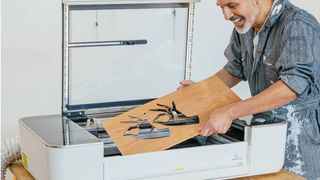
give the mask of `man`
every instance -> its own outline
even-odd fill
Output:
[[[288,127],[284,168],[310,179],[320,179],[320,26],[316,19],[308,13],[294,6],[287,0],[217,0],[217,5],[221,7],[225,19],[232,21],[235,27],[230,42],[225,51],[228,62],[216,75],[220,78],[231,88],[242,80],[247,80],[253,97],[216,109],[211,113],[206,122],[199,130],[202,136],[226,133],[234,119],[248,115],[262,116],[267,115],[276,118],[288,119]],[[193,81],[180,81],[180,88],[193,84]]]

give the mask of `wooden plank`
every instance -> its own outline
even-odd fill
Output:
[[[145,152],[161,151],[169,148],[175,145],[193,137],[199,134],[198,127],[199,129],[199,124],[183,126],[170,127],[170,137],[154,139],[137,139],[122,135],[128,129],[128,125],[119,122],[129,120],[128,116],[130,115],[142,118],[144,113],[147,114],[150,123],[159,113],[150,111],[148,109],[157,108],[157,103],[163,104],[171,106],[173,100],[174,101],[178,110],[188,116],[198,115],[200,120],[200,125],[204,123],[210,112],[216,108],[234,102],[240,101],[240,98],[227,87],[222,80],[220,80],[216,75],[201,81],[188,87],[159,98],[111,119],[103,123],[103,126],[116,144],[122,155],[127,155]],[[167,127],[159,124],[152,124],[156,127],[160,129]]]
[[[34,180],[34,179],[30,173],[26,170],[22,164],[22,162],[20,161],[16,161],[18,162],[15,162],[9,165],[9,169],[12,173],[15,176],[12,178],[19,180]]]

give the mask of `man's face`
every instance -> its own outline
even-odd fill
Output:
[[[226,20],[229,20],[234,24],[235,28],[239,33],[243,34],[247,32],[253,27],[256,20],[261,11],[261,7],[259,6],[257,1],[260,1],[258,0],[217,0],[217,5],[221,7],[223,13]]]

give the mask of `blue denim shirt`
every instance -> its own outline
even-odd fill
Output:
[[[266,114],[276,118],[284,118],[288,120],[287,142],[286,147],[286,154],[284,167],[291,171],[304,176],[309,179],[320,179],[320,25],[314,17],[305,11],[294,6],[287,0],[280,0],[275,2],[268,18],[259,33],[259,40],[255,53],[253,42],[256,33],[253,28],[245,34],[239,34],[234,30],[232,34],[230,42],[225,51],[225,55],[228,61],[224,68],[228,72],[244,81],[248,81],[252,97],[271,86],[275,81],[282,80],[290,88],[298,94],[298,99],[287,105],[268,112],[258,114],[255,116],[262,116]]]

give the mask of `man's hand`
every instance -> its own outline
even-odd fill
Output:
[[[196,82],[194,82],[190,80],[183,80],[179,82],[180,84],[180,86],[176,89],[178,90],[182,89],[191,85],[195,83]]]
[[[230,105],[215,109],[209,116],[207,120],[201,128],[199,128],[200,134],[203,136],[209,136],[213,134],[225,134],[231,126],[232,122],[234,119],[231,114],[230,108],[231,106]]]

